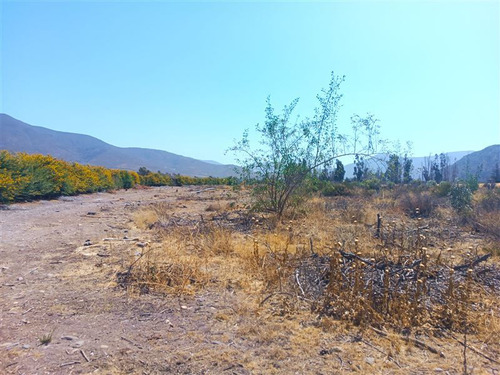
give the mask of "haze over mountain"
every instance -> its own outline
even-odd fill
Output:
[[[29,125],[6,114],[0,114],[0,148],[12,152],[40,153],[68,161],[86,164],[103,166],[108,168],[123,169],[136,171],[141,167],[145,167],[152,171],[160,171],[164,173],[203,177],[207,176],[218,177],[224,177],[235,175],[235,166],[218,164],[203,161],[159,150],[132,147],[128,148],[116,147],[91,136],[52,130],[44,127]]]
[[[500,165],[500,144],[487,147],[483,150],[471,153],[456,162],[455,165],[458,171],[459,178],[464,178],[467,173],[475,174],[477,173],[480,181],[485,182],[491,180],[493,176],[499,173]]]
[[[490,181],[492,177],[500,167],[500,145],[493,145],[479,151],[465,151],[451,152],[443,153],[447,156],[450,173],[455,174],[460,179],[466,178],[467,174],[477,175],[479,181],[484,182]],[[426,157],[412,157],[413,164],[412,177],[415,179],[422,179],[422,171],[424,166],[430,167],[430,163],[434,160],[435,155],[430,155]],[[388,155],[377,155],[376,160],[367,160],[366,164],[369,170],[375,172],[379,170],[383,173],[386,169],[386,165],[383,160],[388,160]],[[354,164],[349,164],[345,166],[345,178],[352,178],[354,171]]]
[[[413,179],[421,179],[422,175],[422,170],[424,166],[428,163],[428,160],[434,160],[434,155],[428,155],[430,156],[416,157],[411,157],[413,165],[412,174]],[[385,154],[380,154],[382,155],[377,155],[376,160],[370,160],[366,161],[367,166],[371,171],[375,172],[379,170],[383,172],[386,170],[386,164],[383,162],[389,159],[389,155]],[[465,156],[474,152],[475,151],[458,151],[454,152],[447,152],[443,153],[448,157],[449,164],[450,166],[460,160]],[[345,166],[345,172],[346,170],[345,178],[352,178],[354,171],[354,163]]]

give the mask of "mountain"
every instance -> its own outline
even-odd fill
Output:
[[[420,179],[422,175],[422,170],[425,165],[427,165],[429,160],[432,161],[434,160],[434,155],[430,155],[425,157],[412,157],[412,166],[413,164],[412,177],[415,179]],[[381,154],[376,156],[373,160],[368,160],[366,163],[368,167],[371,171],[375,172],[379,170],[383,172],[386,170],[386,166],[385,162],[389,159],[389,154]],[[460,161],[464,157],[469,154],[473,153],[473,151],[458,151],[456,152],[451,152],[445,153],[448,159],[450,166],[456,162]],[[349,164],[345,166],[346,175],[345,173],[345,178],[352,178],[354,171],[354,164]]]
[[[160,150],[140,148],[124,148],[113,146],[98,139],[87,135],[56,131],[46,128],[27,124],[5,114],[0,114],[0,148],[12,152],[19,152],[47,154],[71,162],[101,166],[116,169],[123,169],[136,171],[141,167],[145,167],[152,171],[159,171],[166,173],[203,177],[209,176],[216,177],[224,177],[235,175],[235,166],[210,163]]]
[[[459,178],[466,178],[467,173],[474,174],[478,173],[478,181],[485,182],[489,181],[499,167],[500,169],[500,144],[490,146],[480,151],[474,152],[467,155],[452,165],[451,168],[457,168]]]

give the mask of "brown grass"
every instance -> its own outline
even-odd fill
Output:
[[[410,195],[404,194],[399,197],[386,193],[371,197],[312,198],[304,207],[304,215],[282,222],[271,222],[265,215],[253,217],[250,231],[242,229],[229,219],[232,207],[224,201],[210,203],[199,219],[183,220],[186,225],[167,231],[158,229],[157,223],[171,218],[173,207],[161,204],[139,212],[135,220],[138,227],[151,229],[158,242],[136,254],[129,267],[122,275],[122,284],[144,293],[155,292],[179,295],[213,292],[223,295],[230,293],[232,302],[227,309],[216,314],[214,319],[227,326],[231,334],[257,342],[259,348],[240,358],[245,367],[259,373],[276,373],[305,372],[307,365],[324,366],[322,352],[336,371],[366,371],[374,373],[406,373],[416,362],[414,346],[402,340],[403,336],[422,339],[443,350],[453,347],[457,354],[461,348],[452,337],[466,333],[475,345],[487,345],[490,354],[500,350],[497,339],[500,335],[500,297],[494,279],[498,266],[486,268],[482,265],[471,271],[451,271],[453,266],[467,263],[488,252],[499,252],[498,242],[492,237],[479,238],[469,235],[466,227],[456,227],[456,221],[449,207],[432,203],[427,210],[427,193],[421,194],[418,202],[403,203]],[[306,279],[315,272],[325,279],[323,283],[306,285]],[[383,217],[379,239],[375,237],[377,212]],[[382,338],[370,331],[371,327],[387,330],[387,336]],[[456,362],[442,360],[442,368],[456,369]],[[301,363],[289,363],[290,354],[303,358]],[[484,283],[484,276],[493,277],[491,286]],[[483,213],[482,223],[495,221]],[[348,258],[340,252],[355,254],[355,258]],[[231,357],[237,352],[225,351],[223,355]],[[406,370],[402,371],[400,362],[406,362]],[[388,265],[380,271],[374,265]],[[303,356],[320,359],[305,361]],[[420,213],[420,207],[426,208],[425,215]],[[403,281],[403,269],[409,273]],[[357,344],[346,349],[346,343]],[[221,353],[205,353],[222,357]]]

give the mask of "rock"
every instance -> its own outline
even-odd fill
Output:
[[[74,341],[78,340],[78,338],[74,336],[64,335],[66,336],[62,336],[61,339],[64,340]]]
[[[21,348],[26,349],[30,349],[31,347],[29,344],[25,344],[21,346],[23,347]]]
[[[79,348],[83,346],[85,342],[83,341],[85,340],[80,340],[73,342],[70,346],[73,348]]]
[[[373,365],[375,363],[375,359],[372,357],[366,357],[365,360],[365,362],[371,365]]]
[[[23,277],[19,277],[18,276],[17,281],[23,281],[24,280]]]

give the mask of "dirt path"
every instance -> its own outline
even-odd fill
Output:
[[[151,373],[164,372],[181,373],[195,371],[185,364],[183,358],[163,352],[162,347],[177,341],[176,348],[188,347],[183,322],[197,307],[197,315],[211,314],[211,308],[203,308],[203,297],[186,302],[172,298],[134,297],[114,286],[115,274],[121,268],[127,254],[138,249],[137,242],[145,240],[141,233],[131,228],[132,213],[137,207],[159,200],[176,202],[176,188],[167,188],[121,191],[113,194],[104,193],[23,204],[15,204],[0,212],[0,373],[15,374],[51,374],[88,373],[96,371],[100,373]],[[51,341],[48,345],[40,345],[44,338]],[[200,330],[208,329],[201,324]]]

